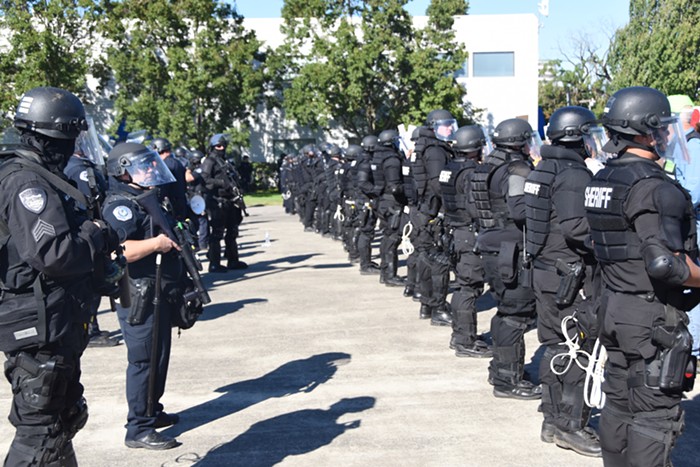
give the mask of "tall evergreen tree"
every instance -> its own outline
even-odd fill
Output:
[[[639,85],[654,87],[667,94],[686,94],[696,101],[700,100],[700,30],[700,3],[696,0],[630,0],[630,19],[629,24],[617,32],[610,54],[610,60],[613,77],[612,91],[623,87]]]

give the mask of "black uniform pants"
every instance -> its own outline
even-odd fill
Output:
[[[657,349],[651,338],[653,328],[665,322],[665,306],[657,301],[650,302],[639,296],[604,290],[600,310],[602,314],[600,335],[601,343],[607,348],[608,358],[603,389],[606,395],[606,402],[601,414],[599,433],[605,466],[667,466],[670,461],[670,451],[683,426],[683,413],[680,405],[681,393],[669,393],[639,383],[640,375],[644,374],[645,365],[655,360]]]
[[[477,318],[476,301],[483,292],[484,280],[484,275],[481,258],[473,252],[476,239],[476,233],[472,227],[466,226],[458,226],[453,229],[454,252],[457,258],[455,269],[456,278],[458,289],[453,293],[451,304],[453,321],[452,326],[452,342],[464,345],[474,344],[477,337]]]
[[[209,208],[209,220],[211,231],[209,239],[209,248],[207,256],[212,265],[219,265],[221,260],[221,241],[223,238],[225,246],[224,256],[230,265],[233,265],[239,261],[237,241],[238,233],[238,228],[242,221],[242,211],[229,200],[212,203]]]
[[[154,316],[152,303],[136,302],[132,299],[132,304],[137,307],[143,306],[149,308],[145,313],[145,318],[142,324],[129,324],[127,317],[131,308],[124,308],[117,305],[117,314],[122,333],[127,349],[128,366],[126,372],[126,395],[128,407],[126,440],[132,440],[144,436],[155,431],[154,425],[156,417],[164,409],[159,401],[164,392],[169,363],[171,344],[171,304],[166,300],[161,300],[158,324],[158,354],[157,367],[151,368],[151,357],[153,346],[153,329],[156,324]],[[156,372],[153,414],[150,418],[147,414],[148,398],[148,381],[152,370]]]
[[[360,208],[359,217],[359,231],[357,245],[358,252],[360,259],[360,268],[369,267],[372,256],[372,243],[374,239],[375,229],[377,218],[374,210],[364,205]]]
[[[497,303],[497,312],[492,318],[490,331],[493,342],[493,358],[490,363],[489,369],[490,379],[496,387],[507,387],[516,385],[523,379],[525,348],[524,333],[535,317],[535,296],[531,288],[520,285],[519,280],[520,271],[516,273],[508,282],[504,282],[499,266],[502,262],[497,252],[489,253],[483,252],[482,261],[486,280],[490,285],[490,290]]]
[[[74,452],[70,441],[78,430],[82,428],[87,420],[87,407],[83,398],[83,387],[80,381],[80,358],[88,342],[86,323],[74,323],[59,341],[44,346],[6,354],[5,375],[12,386],[13,397],[11,411],[8,419],[17,430],[4,463],[6,467],[37,465],[76,465]],[[53,370],[45,370],[36,375],[32,375],[21,362],[25,355],[41,364],[54,364]]]
[[[539,342],[545,347],[545,353],[540,362],[539,373],[543,391],[541,407],[545,421],[555,425],[564,431],[577,431],[587,426],[590,410],[584,403],[584,386],[585,372],[575,362],[557,356],[569,350],[564,344],[566,339],[561,328],[562,321],[577,310],[592,314],[593,298],[584,300],[579,293],[571,305],[565,306],[556,304],[556,291],[561,280],[556,272],[535,267],[533,271],[534,290],[536,295],[538,322],[537,320]],[[585,344],[585,350],[590,352],[596,336],[590,334]],[[573,337],[578,333],[571,322],[568,327],[568,335]],[[582,356],[578,356],[583,365],[589,362]],[[556,374],[552,369],[552,360],[555,368]]]
[[[402,205],[394,201],[392,196],[392,199],[384,198],[380,199],[378,205],[378,215],[380,222],[380,228],[383,232],[380,247],[381,271],[382,277],[389,278],[396,276],[398,267],[398,247],[401,241],[401,225],[405,223],[403,209]]]
[[[445,305],[449,287],[449,259],[444,252],[440,251],[434,241],[433,225],[429,223],[429,217],[421,212],[416,212],[413,217],[414,227],[417,231],[414,246],[417,255],[416,270],[416,280],[417,288],[421,295],[421,304],[429,306],[434,308]]]

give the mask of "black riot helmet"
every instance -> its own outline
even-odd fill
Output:
[[[399,137],[399,132],[395,129],[388,129],[381,132],[378,137],[378,143],[383,146],[396,146],[397,141]]]
[[[457,122],[456,120],[449,111],[442,109],[434,110],[428,113],[426,120],[427,127],[433,131],[437,139],[444,141],[452,141],[454,138],[454,134],[457,129]]]
[[[647,87],[629,87],[617,91],[608,101],[601,119],[603,126],[610,132],[610,140],[602,149],[616,153],[627,147],[637,147],[655,153],[660,157],[675,157],[675,151],[687,158],[687,148],[685,144],[685,138],[677,138],[676,135],[683,135],[684,131],[681,126],[678,117],[672,114],[668,97],[656,89]],[[654,142],[644,143],[633,141],[639,135],[651,136]],[[673,146],[678,146],[676,151]]]
[[[176,181],[174,177],[159,155],[152,150],[141,144],[127,142],[115,146],[109,153],[107,163],[107,172],[109,176],[120,177],[126,173],[130,176],[131,182],[142,187],[151,187],[171,183]]]
[[[367,152],[372,152],[375,150],[378,143],[378,139],[376,136],[372,135],[368,135],[363,138],[363,139],[361,143],[362,148]]]
[[[208,147],[210,151],[216,147],[216,146],[223,145],[224,149],[228,146],[228,142],[225,135],[220,133],[216,134],[215,134],[210,138]]]
[[[554,111],[550,118],[547,133],[548,139],[553,143],[569,143],[582,142],[584,135],[590,134],[591,127],[596,125],[596,118],[592,111],[583,107],[577,106],[567,106]]]
[[[197,165],[201,164],[203,158],[205,157],[203,152],[198,150],[192,150],[189,159],[189,164],[194,167],[199,166]]]
[[[423,126],[418,126],[413,130],[411,135],[410,140],[414,142],[418,140],[419,137],[420,139],[421,134],[421,130],[427,128]]]
[[[617,133],[628,135],[641,135],[650,134],[672,119],[670,104],[666,96],[655,88],[641,87],[629,87],[617,91],[607,102],[602,119],[603,125],[608,129]]]
[[[336,144],[331,144],[333,145],[329,148],[328,153],[331,157],[335,157],[339,158],[343,156],[343,151],[341,147]]]
[[[495,145],[512,148],[520,148],[531,141],[533,130],[528,122],[519,118],[512,118],[503,121],[496,126],[493,134],[492,141]]]
[[[31,132],[40,134],[51,138],[65,140],[77,139],[81,131],[86,131],[88,127],[84,106],[78,97],[68,91],[53,87],[36,87],[26,92],[20,100],[15,113],[14,126],[22,132]]]
[[[350,144],[352,145],[349,145],[345,152],[345,157],[349,160],[355,160],[362,154],[363,150],[361,146],[354,144]]]
[[[454,149],[461,152],[472,152],[482,150],[487,143],[482,127],[478,125],[467,125],[459,128],[455,134],[455,142],[453,146]]]
[[[155,138],[148,146],[157,153],[160,154],[164,152],[171,151],[172,147],[171,143],[165,138]]]

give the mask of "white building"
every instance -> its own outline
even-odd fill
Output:
[[[535,14],[515,14],[511,15],[468,15],[455,17],[454,27],[457,40],[464,44],[468,53],[468,59],[456,79],[467,88],[467,99],[478,109],[482,109],[482,123],[490,132],[502,120],[514,117],[526,118],[536,130],[538,122],[538,22]],[[286,119],[280,111],[269,112],[263,109],[252,122],[251,145],[248,151],[254,160],[274,161],[283,152],[295,151],[306,143],[327,140],[346,146],[348,136],[342,129],[332,130],[330,138],[321,132],[314,132]],[[249,18],[244,21],[245,28],[255,31],[258,39],[271,48],[277,48],[285,38],[280,31],[281,18]],[[427,24],[428,16],[413,17],[415,27],[422,28]]]

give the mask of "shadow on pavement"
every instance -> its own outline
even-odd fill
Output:
[[[308,453],[328,444],[348,430],[358,428],[361,423],[360,419],[339,424],[338,419],[346,414],[363,412],[374,407],[376,398],[366,396],[342,399],[331,406],[328,410],[316,409],[306,409],[278,416],[252,425],[249,430],[227,443],[215,447],[194,465],[201,467],[226,466],[273,466],[283,461],[286,457]]]
[[[208,305],[204,307],[204,312],[200,316],[199,321],[207,321],[219,318],[226,315],[234,313],[240,310],[245,306],[250,304],[267,302],[268,300],[264,298],[252,298],[233,302],[219,302]]]
[[[166,435],[175,437],[190,430],[200,427],[271,398],[283,397],[303,392],[307,393],[330,380],[337,371],[338,366],[349,363],[351,357],[348,353],[336,352],[315,355],[305,359],[295,360],[287,363],[259,378],[235,383],[216,389],[222,395],[215,399],[187,409],[179,413],[180,420],[178,424],[163,431]]]

